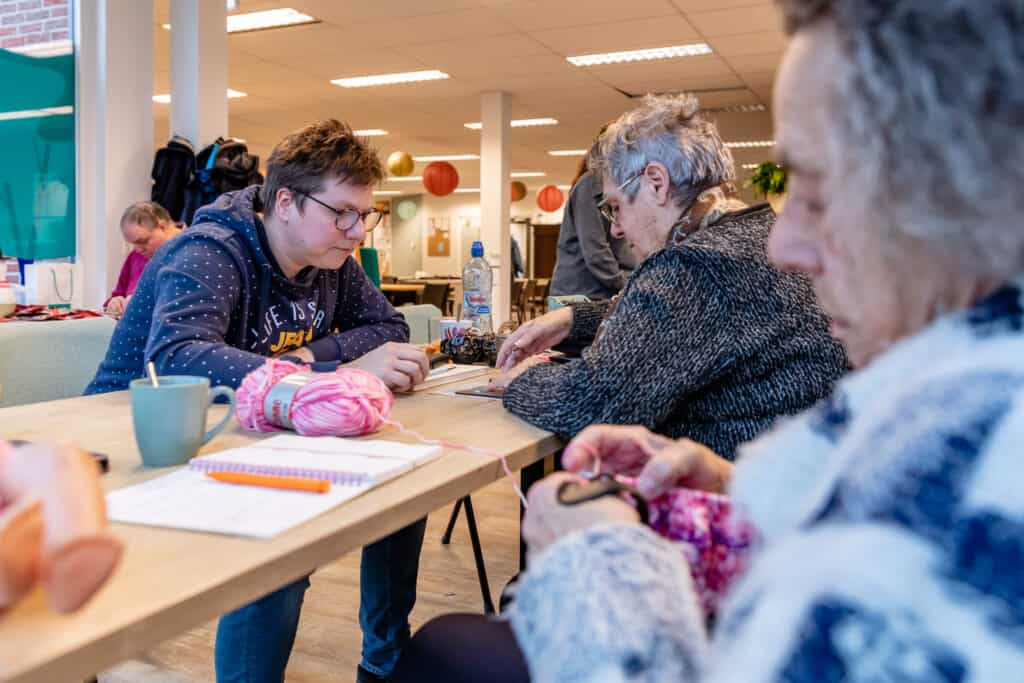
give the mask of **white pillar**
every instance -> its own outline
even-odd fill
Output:
[[[228,86],[228,56],[225,2],[205,0],[170,0],[171,33],[170,38],[170,132],[185,137],[194,144],[197,152],[220,136],[228,136],[228,108],[226,94]]]
[[[494,267],[494,283],[492,301],[494,310],[492,315],[495,328],[510,318],[510,274],[511,270],[510,223],[510,197],[508,141],[510,129],[509,93],[498,91],[482,93],[482,115],[480,177],[481,201],[481,238],[485,246],[486,256]]]
[[[85,306],[98,308],[112,289],[126,252],[118,224],[121,213],[132,202],[150,197],[153,135],[152,96],[153,82],[152,51],[153,3],[134,0],[75,0],[76,81],[77,217],[76,226],[77,260],[85,266]]]

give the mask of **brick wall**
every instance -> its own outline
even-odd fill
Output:
[[[70,39],[71,20],[70,13],[70,0],[0,0],[0,48],[19,48],[41,43]]]

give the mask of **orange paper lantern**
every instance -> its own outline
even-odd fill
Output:
[[[538,207],[547,212],[552,212],[557,210],[562,206],[564,199],[562,191],[553,185],[546,185],[538,191],[537,200]]]
[[[446,196],[455,190],[459,182],[458,172],[452,164],[444,161],[435,161],[426,166],[423,173],[423,184],[427,191],[436,196]]]
[[[522,200],[526,196],[527,190],[525,184],[519,181],[513,181],[511,184],[511,200],[513,202]]]

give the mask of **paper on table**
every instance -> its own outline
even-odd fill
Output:
[[[202,473],[184,468],[138,485],[114,491],[107,495],[108,515],[112,521],[126,523],[259,538],[269,538],[317,516],[370,489],[373,485],[351,486],[333,485],[328,493],[322,494],[220,483]]]
[[[187,467],[138,485],[114,491],[107,495],[108,514],[112,521],[261,538],[268,538],[321,514],[384,481],[437,456],[441,449],[431,446],[412,445],[380,440],[365,441],[327,437],[303,437],[292,435],[280,435],[250,446],[205,456],[204,460],[222,459],[237,462],[251,461],[259,468],[270,459],[285,463],[294,462],[304,468],[320,469],[331,467],[348,473],[361,466],[373,481],[359,484],[334,484],[328,493],[322,494],[221,483],[206,477],[204,472]],[[366,466],[368,460],[381,461],[372,468]]]

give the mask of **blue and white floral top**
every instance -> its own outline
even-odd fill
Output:
[[[762,542],[748,572],[731,593],[712,638],[706,633],[680,552],[639,525],[606,525],[569,535],[535,558],[519,589],[511,620],[535,681],[696,681],[722,683],[956,683],[1024,680],[1024,314],[1020,281],[996,292],[971,309],[943,317],[840,382],[832,397],[741,449],[730,493],[761,532]]]

